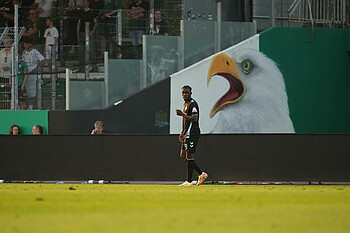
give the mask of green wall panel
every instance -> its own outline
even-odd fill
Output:
[[[22,134],[32,134],[31,130],[33,125],[38,124],[43,126],[45,131],[45,134],[48,134],[48,111],[0,111],[0,122],[1,120],[0,129],[0,134],[9,134],[9,130],[11,126],[11,125],[15,124],[19,125],[22,131]]]
[[[315,29],[314,37],[312,28],[273,28],[264,32],[260,36],[260,51],[265,54],[277,63],[284,76],[289,100],[290,115],[293,121],[296,133],[350,133],[349,120],[349,74],[350,64],[349,45],[350,43],[349,30],[345,29]]]

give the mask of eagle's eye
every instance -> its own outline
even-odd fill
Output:
[[[226,63],[229,67],[230,65],[229,61],[226,61]]]
[[[240,64],[242,65],[242,69],[245,74],[249,74],[252,70],[254,66],[252,62],[249,60],[245,60]]]

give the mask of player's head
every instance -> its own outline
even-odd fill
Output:
[[[192,90],[192,88],[188,85],[184,85],[186,86],[183,86],[181,90],[182,90],[182,97],[184,100],[186,102],[190,100],[191,100]]]

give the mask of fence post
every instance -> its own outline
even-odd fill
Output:
[[[88,76],[89,78],[90,68],[89,70],[90,51],[90,45],[89,36],[90,32],[89,27],[89,22],[86,22],[85,25],[85,55],[84,53],[85,59],[85,80]]]
[[[52,103],[51,109],[54,110],[56,109],[56,46],[58,45],[51,45],[51,63],[52,61],[51,68],[51,105]]]
[[[109,63],[108,58],[108,51],[105,51],[104,54],[104,66],[105,72],[104,70],[105,75],[104,80],[104,92],[105,102],[104,107],[108,107],[109,103],[109,81],[109,73],[108,68],[109,70],[108,63]]]
[[[70,97],[70,77],[71,73],[70,69],[66,69],[66,110],[70,110],[70,103],[69,105]]]

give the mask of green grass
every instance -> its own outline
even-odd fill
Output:
[[[0,229],[1,233],[14,232],[36,233],[65,232],[101,233],[110,232],[140,232],[144,233],[165,232],[201,232],[299,232],[350,232],[350,186],[325,186],[243,185],[225,186],[207,185],[187,187],[181,187],[170,185],[108,185],[86,184],[73,185],[65,184],[0,184]]]

